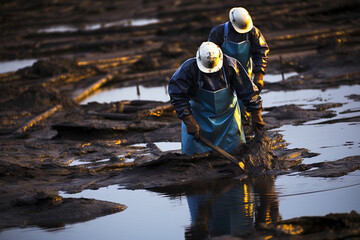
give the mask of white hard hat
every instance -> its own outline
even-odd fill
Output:
[[[253,27],[253,24],[252,19],[248,12],[245,8],[239,7],[235,8],[232,8],[229,13],[229,18],[231,23],[235,30],[239,33],[246,33],[250,31]]]
[[[200,46],[198,50],[196,55],[196,59],[197,65],[200,70],[205,73],[211,73],[219,71],[222,68],[223,64],[223,54],[220,48],[215,44],[211,42],[203,42]]]

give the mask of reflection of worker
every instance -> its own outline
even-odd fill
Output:
[[[209,193],[195,193],[187,195],[187,199],[191,217],[191,224],[190,228],[187,228],[185,234],[187,240],[194,239],[209,239],[214,236],[235,235],[249,231],[253,228],[254,216],[252,212],[248,211],[252,209],[253,203],[251,198],[247,199],[250,203],[244,202],[245,195],[252,197],[252,195],[244,191],[244,185],[237,184],[234,182],[222,182],[222,185],[213,185]]]
[[[257,227],[261,223],[267,223],[276,222],[282,219],[279,213],[279,208],[278,199],[275,188],[275,176],[261,176],[263,177],[249,178],[249,184],[253,186],[254,191],[257,196],[257,207],[255,212],[256,224]]]
[[[270,223],[280,220],[277,195],[274,190],[274,179],[270,175],[265,177],[255,178],[245,182],[241,182],[233,180],[225,180],[218,182],[214,182],[208,183],[205,187],[198,184],[194,185],[193,189],[188,189],[186,194],[191,217],[191,226],[187,228],[185,233],[186,239],[208,239],[217,236],[235,236],[249,231],[261,223]]]
[[[213,42],[222,48],[223,53],[235,58],[247,69],[250,79],[253,71],[254,75],[254,83],[259,89],[261,91],[263,87],[263,77],[265,73],[267,65],[269,48],[264,38],[259,29],[254,26],[251,17],[246,9],[241,7],[232,8],[229,13],[229,21],[223,24],[214,27],[211,31],[207,40]],[[252,60],[253,64],[250,64]],[[252,70],[252,65],[254,66]]]
[[[209,42],[203,42],[199,48],[195,58],[191,58],[184,62],[180,68],[175,72],[170,81],[168,89],[172,104],[177,112],[179,118],[183,120],[182,129],[182,149],[183,153],[192,154],[199,152],[204,152],[211,149],[195,140],[198,138],[201,128],[201,135],[208,139],[221,148],[230,153],[237,149],[241,143],[245,143],[245,137],[242,129],[237,98],[242,100],[248,111],[252,113],[253,127],[260,130],[264,125],[261,115],[262,102],[261,98],[257,93],[257,87],[250,80],[245,70],[238,61],[233,58],[222,54],[221,50],[216,44]]]

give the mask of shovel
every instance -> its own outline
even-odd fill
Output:
[[[219,147],[215,145],[210,141],[201,135],[199,133],[199,140],[206,145],[226,158],[239,167],[244,171],[245,171],[245,166],[243,162],[239,161],[233,156],[228,153]]]

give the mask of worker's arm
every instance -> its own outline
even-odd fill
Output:
[[[249,33],[249,39],[251,46],[251,54],[254,66],[253,68],[253,72],[255,75],[260,74],[264,75],[265,73],[268,61],[268,54],[270,50],[266,41],[264,37],[258,28],[254,27]]]
[[[224,62],[228,60],[228,66],[226,70],[228,71],[228,79],[232,88],[234,89],[237,95],[238,99],[242,100],[245,106],[247,111],[251,112],[257,110],[262,109],[262,100],[258,93],[260,92],[257,87],[250,79],[247,72],[241,64],[235,59],[231,57],[224,56]]]
[[[260,95],[259,96],[259,91],[256,85],[252,83],[246,71],[243,67],[238,61],[233,58],[226,58],[229,63],[228,72],[229,70],[228,77],[229,75],[231,85],[234,89],[239,99],[242,100],[247,111],[251,113],[252,120],[253,126],[255,130],[259,130],[263,128],[265,124],[261,116],[262,108],[262,99]]]
[[[171,104],[173,105],[178,116],[184,123],[186,126],[187,133],[193,135],[198,139],[199,135],[200,129],[192,114],[189,101],[194,94],[198,87],[197,82],[195,76],[197,76],[195,69],[197,69],[195,59],[193,58],[185,62],[174,74],[171,79],[169,83],[168,90],[170,96]]]
[[[190,100],[192,96],[194,96],[198,88],[198,85],[195,76],[197,76],[196,71],[195,71],[197,67],[195,58],[191,58],[184,63],[173,75],[170,80],[168,87],[168,92],[170,96],[170,101],[174,108],[177,114],[180,119],[187,115],[192,114],[190,106]]]

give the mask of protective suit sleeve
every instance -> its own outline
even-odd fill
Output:
[[[251,45],[251,54],[254,66],[253,68],[253,72],[256,73],[262,72],[261,73],[265,74],[266,69],[268,60],[268,54],[270,50],[266,41],[264,37],[258,28],[254,27],[250,32],[249,38]]]
[[[261,72],[257,73],[255,73],[253,81],[256,86],[257,86],[259,90],[259,94],[261,92],[264,86],[264,84],[263,80],[264,74]]]
[[[177,114],[180,119],[187,115],[192,114],[189,102],[192,96],[194,96],[198,88],[198,85],[195,77],[198,74],[194,72],[196,67],[197,69],[195,57],[186,61],[173,75],[170,80],[168,87],[168,92],[170,96],[170,102],[174,107]]]
[[[240,63],[235,59],[231,57],[226,56],[226,59],[229,63],[229,71],[230,83],[236,93],[238,98],[243,102],[245,107],[248,112],[256,111],[257,110],[262,109],[262,99],[259,94],[259,90],[255,84],[251,81],[246,71]]]

